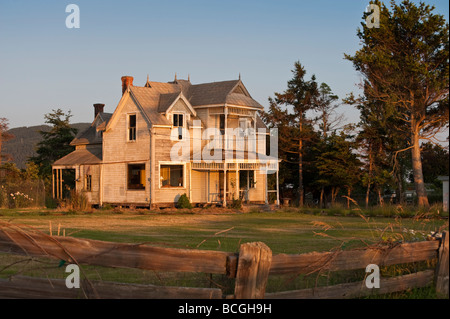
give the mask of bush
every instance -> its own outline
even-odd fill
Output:
[[[231,203],[230,208],[235,209],[241,209],[242,207],[242,199],[234,199],[234,197]]]
[[[191,209],[192,207],[192,206],[189,199],[186,194],[182,194],[184,195],[181,195],[177,202],[176,207],[179,208],[184,208]]]
[[[58,200],[55,199],[50,196],[46,196],[45,199],[45,207],[51,209],[56,209],[58,206]]]
[[[84,210],[88,210],[90,207],[87,196],[82,192],[78,192],[75,190],[71,190],[70,193],[70,197],[64,200],[62,204],[63,207],[68,209],[70,210],[79,211]]]

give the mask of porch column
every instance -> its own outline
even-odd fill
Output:
[[[62,169],[60,169],[60,199],[62,199],[63,189],[63,182],[62,173]]]
[[[250,186],[249,175],[250,177],[249,171],[247,166],[247,188],[246,197],[246,201],[249,202],[249,192]]]
[[[280,206],[279,191],[279,163],[277,162],[276,179],[277,196],[277,205]]]
[[[56,184],[56,199],[59,199],[59,185],[60,187],[59,178],[59,169],[56,169],[56,182],[55,180]]]
[[[226,200],[227,186],[226,188],[227,184],[227,173],[226,162],[223,163],[224,167],[224,185],[223,189],[224,187],[223,203],[223,207],[226,207]]]
[[[55,177],[54,173],[55,175],[55,171],[52,167],[52,197],[54,200],[55,196]]]
[[[236,181],[235,183],[236,187],[235,194],[237,200],[238,198],[238,201],[240,196],[239,191],[240,186],[239,184],[240,180],[239,182],[239,174],[238,165],[240,164],[236,163],[235,166],[236,164],[236,176],[235,174]]]
[[[228,144],[227,127],[227,123],[228,109],[226,105],[224,107],[224,128],[223,145],[224,155],[226,158],[226,152],[228,148]]]
[[[207,173],[207,203],[210,203],[210,170],[208,170]]]
[[[266,164],[265,171],[265,186],[266,194],[265,203],[267,206],[268,202],[268,197],[269,193],[268,184],[268,164]]]

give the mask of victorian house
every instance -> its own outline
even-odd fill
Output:
[[[125,75],[122,79],[122,96],[113,113],[104,112],[105,104],[94,104],[94,120],[88,129],[78,134],[71,143],[76,150],[53,163],[53,193],[55,197],[61,197],[63,186],[62,169],[75,169],[76,191],[84,193],[92,205],[101,206],[105,204],[142,207],[156,207],[173,206],[181,195],[186,194],[193,204],[217,203],[226,206],[231,200],[241,198],[244,202],[269,203],[269,195],[279,203],[278,186],[278,159],[267,155],[266,149],[269,133],[257,112],[264,108],[252,98],[240,78],[236,80],[197,84],[192,84],[189,80],[175,79],[171,82],[153,82],[148,80],[143,86],[134,86],[132,77]],[[268,173],[276,175],[276,186],[271,189],[268,185]]]

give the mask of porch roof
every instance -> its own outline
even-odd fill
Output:
[[[62,168],[64,167],[68,168],[69,167],[74,167],[80,165],[85,165],[100,164],[102,161],[102,150],[100,149],[91,150],[85,149],[80,149],[72,152],[58,160],[53,163],[52,167]]]

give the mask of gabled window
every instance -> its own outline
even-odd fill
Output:
[[[183,139],[183,132],[184,122],[184,118],[183,114],[178,113],[174,113],[176,114],[173,114],[173,127],[178,129],[178,139],[181,140]]]
[[[127,137],[128,141],[135,141],[136,139],[136,114],[129,114],[128,117],[128,133]]]

